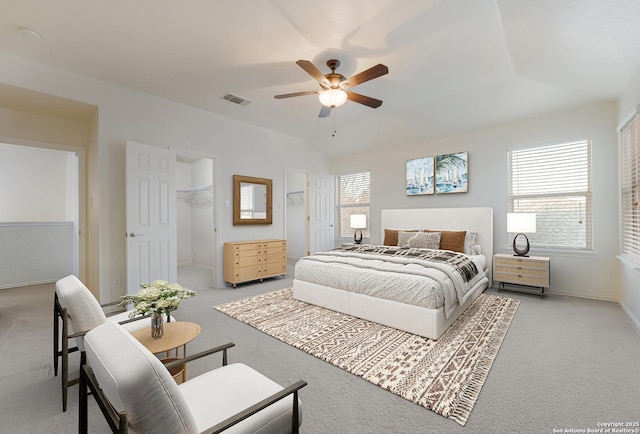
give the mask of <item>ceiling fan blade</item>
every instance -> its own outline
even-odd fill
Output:
[[[305,91],[301,92],[298,92],[286,94],[275,95],[274,98],[279,99],[294,97],[308,95],[314,94],[318,94],[321,92],[319,91]]]
[[[349,100],[355,102],[368,106],[372,108],[377,108],[381,106],[384,101],[380,100],[366,96],[352,92],[346,91]]]
[[[317,80],[322,87],[326,89],[330,87],[330,84],[322,72],[317,69],[310,61],[306,60],[299,60],[295,63],[297,64],[316,80]]]
[[[348,87],[353,87],[364,82],[371,80],[384,75],[388,74],[388,67],[382,64],[378,64],[347,79],[341,83],[341,86]]]
[[[322,106],[321,110],[318,117],[321,118],[327,117],[329,116],[331,112],[331,108],[326,106]]]

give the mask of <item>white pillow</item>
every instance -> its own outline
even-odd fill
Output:
[[[472,255],[476,254],[474,246],[475,247],[477,243],[477,233],[472,231],[466,231],[465,235],[464,246],[464,253],[468,255]]]
[[[439,249],[441,236],[441,232],[418,232],[412,237],[408,240],[409,247],[416,248]]]

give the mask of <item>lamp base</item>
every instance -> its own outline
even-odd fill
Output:
[[[354,243],[357,244],[361,244],[363,239],[362,233],[360,229],[356,229],[355,233],[354,234]],[[359,234],[359,238],[358,236]]]
[[[525,234],[521,233],[518,233],[514,238],[513,242],[513,246],[514,256],[527,257],[529,256],[528,253],[530,249],[530,244],[528,239]],[[519,249],[516,244],[516,239],[521,235],[524,237],[526,241],[526,245],[523,249]]]

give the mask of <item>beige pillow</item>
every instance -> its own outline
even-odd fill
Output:
[[[435,249],[439,249],[441,238],[441,232],[418,232],[411,237],[408,243],[409,247],[416,248]]]
[[[397,238],[398,238],[397,245],[399,247],[404,247],[402,248],[410,247],[409,244],[409,240],[416,236],[419,232],[402,231],[398,231]]]

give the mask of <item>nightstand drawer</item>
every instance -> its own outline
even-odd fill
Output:
[[[496,274],[500,273],[511,274],[518,274],[535,277],[536,276],[540,276],[545,277],[548,273],[546,265],[544,268],[538,267],[533,267],[526,265],[519,266],[503,265],[497,262],[495,269]]]
[[[504,266],[521,267],[545,269],[545,271],[548,267],[548,260],[539,259],[533,258],[520,258],[512,256],[508,257],[496,256],[495,261],[496,265]]]
[[[510,273],[504,273],[496,272],[494,275],[494,279],[501,282],[517,284],[530,286],[543,287],[549,287],[548,273],[540,276],[522,274]]]

